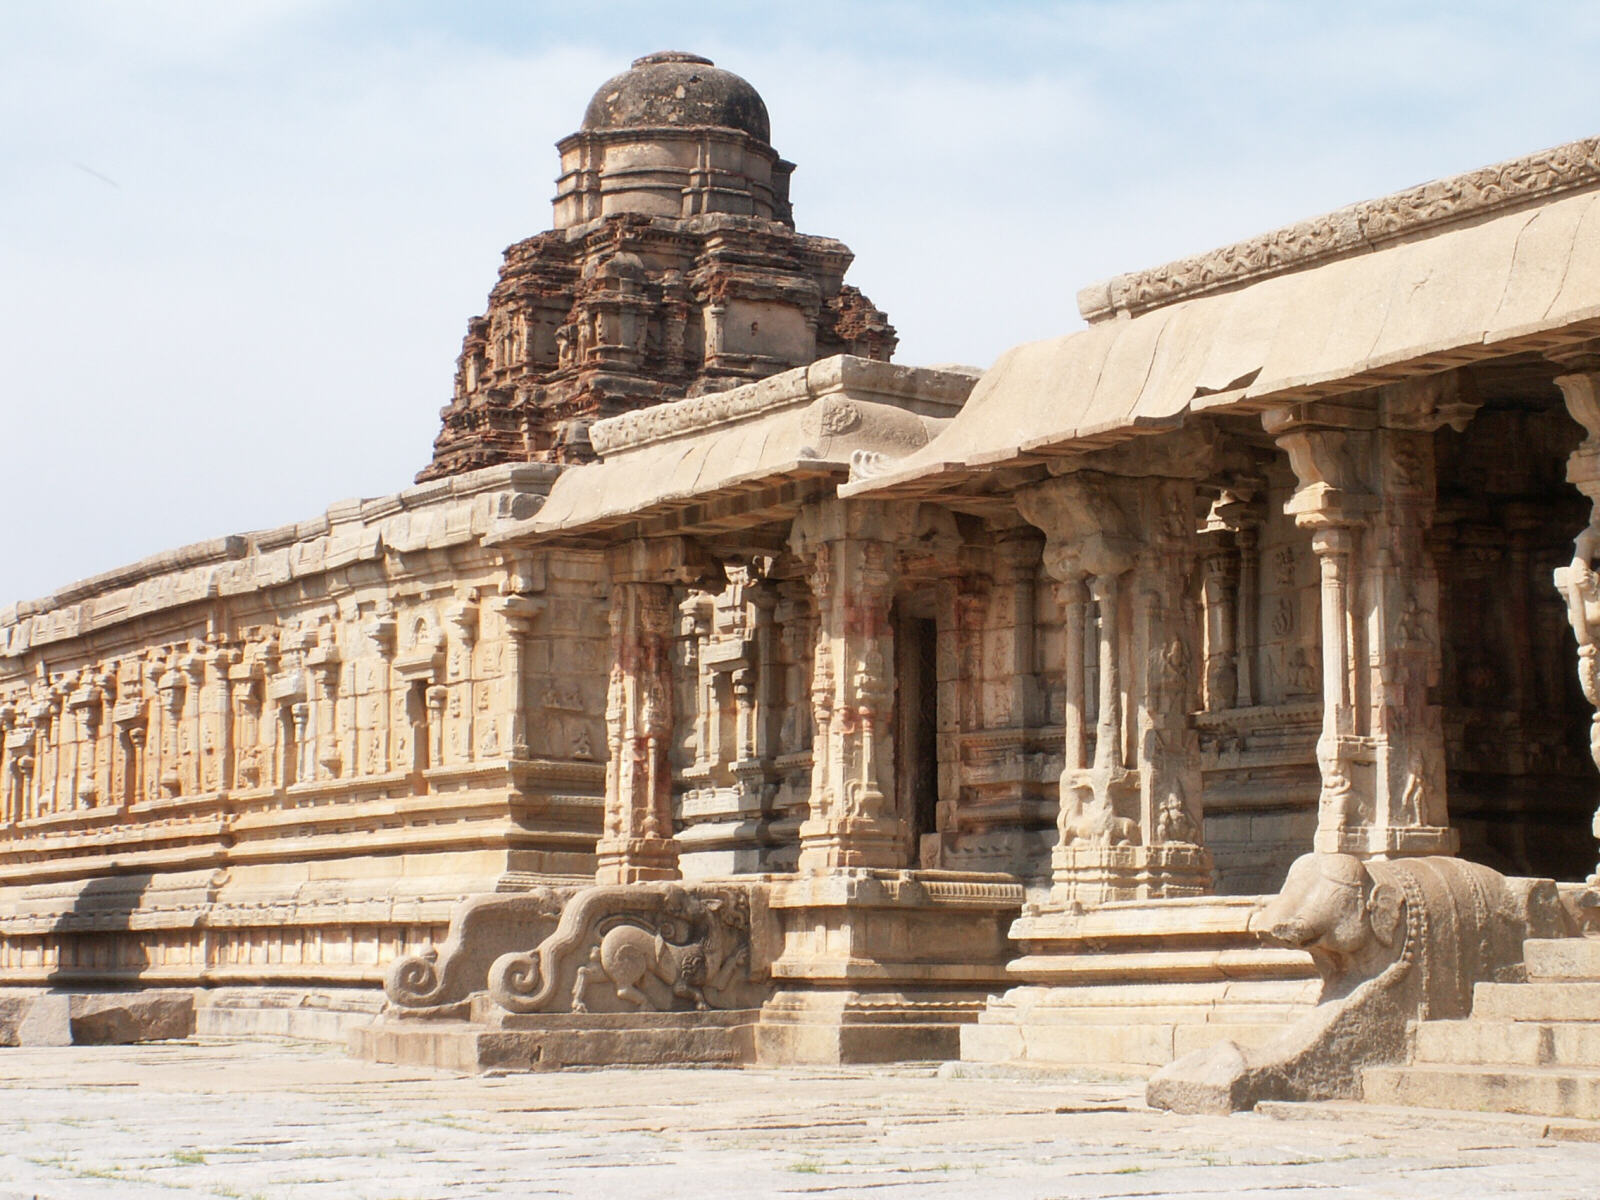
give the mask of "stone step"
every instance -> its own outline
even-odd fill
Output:
[[[1523,983],[1477,983],[1474,989],[1473,1015],[1479,1019],[1560,1022],[1600,1020],[1600,981],[1590,982],[1579,981],[1557,982],[1542,981]]]
[[[1529,939],[1524,942],[1525,963],[1530,979],[1537,981],[1580,980],[1600,980],[1600,939],[1570,937],[1555,939]]]
[[[1380,1123],[1391,1129],[1423,1130],[1435,1134],[1442,1130],[1456,1130],[1573,1142],[1600,1143],[1600,1122],[1574,1118],[1561,1119],[1529,1114],[1410,1108],[1351,1101],[1261,1101],[1255,1110],[1258,1115],[1280,1121],[1324,1122],[1344,1116],[1357,1120]]]
[[[1600,1023],[1494,1020],[1478,1017],[1462,1020],[1421,1022],[1416,1031],[1415,1060],[1417,1064],[1560,1066],[1600,1068]]]
[[[1481,1112],[1507,1112],[1591,1120],[1600,1119],[1600,1069],[1567,1067],[1434,1065],[1374,1067],[1363,1072],[1363,1100],[1371,1104]]]

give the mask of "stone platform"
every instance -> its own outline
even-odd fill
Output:
[[[431,1067],[468,1073],[495,1070],[552,1070],[568,1067],[693,1065],[736,1066],[754,1061],[754,1027],[761,1013],[757,1009],[707,1012],[503,1014],[494,1022],[423,1020],[387,1017],[352,1031],[349,1046],[356,1057],[379,1063]]]
[[[1017,984],[988,1003],[975,1023],[959,1029],[963,1062],[1013,1062],[1074,1065],[1155,1067],[1226,1038],[1244,1046],[1263,1042],[1314,1005],[1320,984],[1307,953],[1261,946],[1247,923],[1261,901],[1258,897],[1209,897],[1111,903],[1080,912],[1025,911],[1010,933],[1024,951],[1005,971]]]

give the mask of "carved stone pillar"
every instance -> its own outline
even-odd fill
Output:
[[[141,695],[148,698],[145,723],[146,737],[140,790],[138,796],[140,800],[153,801],[161,795],[162,789],[160,780],[164,772],[163,755],[165,736],[165,699],[160,693],[158,684],[165,667],[160,660],[152,658],[144,661],[141,666]]]
[[[1033,723],[1038,683],[1035,664],[1036,583],[1040,551],[1036,535],[1024,529],[1027,536],[1020,536],[1017,531],[1002,537],[996,546],[997,579],[1003,604],[1001,645],[1004,659],[999,665],[1001,677],[1007,681],[1007,724],[1013,728],[1024,728]]]
[[[1256,579],[1256,530],[1250,514],[1247,496],[1231,488],[1224,490],[1211,507],[1202,534],[1202,562],[1206,623],[1204,706],[1210,712],[1249,706],[1254,703],[1253,655]]]
[[[1047,556],[1046,568],[1056,583],[1056,594],[1063,618],[1063,718],[1064,734],[1063,757],[1063,781],[1088,766],[1087,719],[1088,715],[1085,652],[1089,595],[1084,583],[1084,572],[1075,555],[1058,555]]]
[[[1439,682],[1438,586],[1427,541],[1434,505],[1433,430],[1470,419],[1473,403],[1464,377],[1453,374],[1386,387],[1349,403],[1320,402],[1266,413],[1263,424],[1287,452],[1300,486],[1285,509],[1311,536],[1321,575],[1324,721],[1316,752],[1322,779],[1315,849],[1369,857],[1454,853],[1459,838],[1448,826],[1442,718],[1429,690]]]
[[[1066,735],[1056,846],[1052,856],[1055,902],[1068,903],[1201,894],[1210,889],[1211,862],[1201,843],[1198,742],[1190,723],[1196,615],[1183,602],[1196,557],[1192,480],[1155,477],[1120,477],[1082,471],[1019,492],[1018,510],[1046,534],[1045,569],[1058,582],[1065,615]],[[1092,627],[1097,698],[1092,760],[1085,754],[1086,665],[1079,627]],[[1084,611],[1085,585],[1096,610],[1091,623]]]
[[[597,847],[597,883],[618,883],[678,878],[678,847],[674,837],[670,753],[674,724],[671,649],[674,586],[696,582],[708,569],[692,545],[680,538],[628,542],[610,551],[612,656],[606,715],[610,758],[607,769],[604,831]]]
[[[1214,532],[1208,540],[1203,559],[1203,589],[1206,624],[1203,705],[1209,713],[1236,707],[1238,694],[1237,604],[1238,586],[1238,568],[1231,535]]]
[[[709,783],[720,756],[721,713],[716,692],[717,678],[706,652],[712,632],[715,597],[708,591],[695,589],[679,603],[681,667],[686,678],[692,679],[694,696],[693,726],[690,735],[695,757],[684,773],[696,786]]]
[[[1590,752],[1596,764],[1600,768],[1600,573],[1600,460],[1600,341],[1557,359],[1569,372],[1554,379],[1563,394],[1568,411],[1585,429],[1584,441],[1569,456],[1566,478],[1592,502],[1589,524],[1576,536],[1571,564],[1554,570],[1554,583],[1566,600],[1568,618],[1578,643],[1578,676],[1586,699],[1596,708],[1590,731]],[[1600,839],[1600,810],[1596,811],[1592,831]],[[1600,885],[1600,867],[1589,878],[1590,885]]]
[[[915,506],[830,500],[803,508],[792,528],[790,545],[807,566],[819,619],[811,689],[816,728],[810,813],[800,830],[800,871],[818,873],[844,868],[907,866],[905,834],[894,808],[893,763],[894,644],[889,612],[898,575],[896,547],[908,541],[915,525]]]
[[[787,580],[779,585],[780,600],[773,617],[781,632],[779,642],[782,652],[783,679],[779,703],[783,709],[776,750],[778,757],[800,753],[809,748],[811,741],[811,724],[808,711],[813,616],[813,607],[809,587],[802,581]]]

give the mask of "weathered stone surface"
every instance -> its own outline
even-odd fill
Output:
[[[193,993],[187,990],[157,990],[114,993],[71,993],[55,991],[20,990],[0,996],[0,1046],[114,1045],[185,1038],[195,1032],[195,1007]]]
[[[70,1005],[71,1042],[81,1045],[121,1044],[185,1038],[195,1032],[195,1006],[193,993],[185,990],[147,990],[134,993],[98,993],[72,995]]]
[[[62,1046],[74,1044],[71,1016],[71,997],[64,994],[47,992],[33,995],[21,1012],[15,1028],[15,1044],[21,1046]]]

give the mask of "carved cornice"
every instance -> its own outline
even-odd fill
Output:
[[[1092,323],[1123,314],[1134,315],[1178,301],[1303,268],[1328,260],[1370,250],[1450,224],[1459,223],[1576,190],[1600,186],[1600,138],[1589,138],[1356,204],[1211,251],[1143,271],[1124,274],[1084,289],[1078,296],[1080,314]]]
[[[775,410],[801,406],[845,393],[855,398],[883,403],[914,401],[926,411],[952,416],[962,405],[976,380],[972,375],[926,368],[915,368],[847,355],[839,355],[722,392],[670,402],[594,422],[589,431],[591,446],[603,457],[687,434],[698,434]],[[844,397],[821,414],[822,421],[851,421],[854,415]],[[848,426],[837,430],[824,428],[824,432],[846,432]]]

